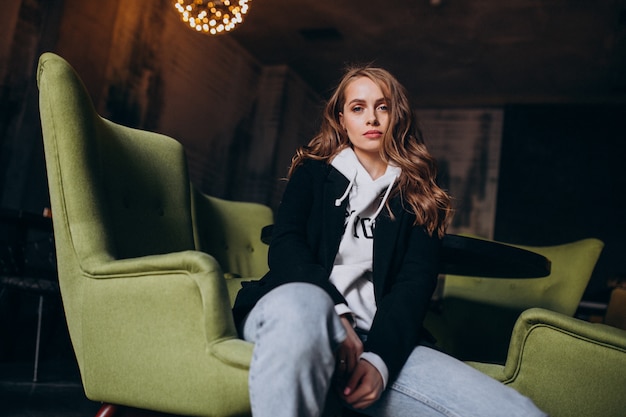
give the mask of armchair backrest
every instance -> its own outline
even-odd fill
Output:
[[[54,54],[47,53],[41,56],[38,74],[42,126],[54,222],[67,224],[67,241],[79,262],[83,264],[95,258],[104,257],[120,259],[185,250],[194,248],[189,183],[183,148],[179,142],[165,136],[122,126],[104,119],[97,114],[81,80],[68,63]]]
[[[95,271],[108,261],[194,249],[190,188],[182,146],[177,141],[162,135],[129,128],[108,121],[98,115],[82,82],[71,66],[63,58],[51,53],[44,53],[40,58],[37,76],[41,119],[57,256],[58,274],[68,326],[76,354],[80,358],[83,350],[84,288],[93,282],[86,277],[97,275]]]

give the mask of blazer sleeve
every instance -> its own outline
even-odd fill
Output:
[[[399,254],[398,265],[390,270],[385,290],[377,305],[377,310],[364,349],[379,355],[388,367],[390,382],[395,379],[412,351],[419,343],[423,332],[422,324],[430,304],[431,297],[437,285],[438,265],[441,241],[437,236],[432,237],[420,226],[408,226],[410,231],[404,242],[398,242],[395,254]]]
[[[289,282],[307,282],[323,288],[331,297],[336,304],[345,303],[345,299],[329,280],[330,269],[333,265],[324,265],[321,254],[321,245],[328,244],[327,236],[323,238],[321,232],[323,220],[323,199],[325,179],[328,173],[327,165],[318,161],[306,161],[303,165],[297,168],[290,179],[285,190],[276,218],[269,251],[269,261],[270,273],[267,278],[272,287]]]

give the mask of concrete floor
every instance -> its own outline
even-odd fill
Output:
[[[0,416],[5,417],[86,417],[95,416],[101,404],[89,400],[85,397],[75,363],[60,361],[53,363],[42,363],[39,372],[38,383],[32,382],[33,374],[33,363],[0,363]]]
[[[40,356],[37,382],[33,383],[35,346],[37,323],[37,309],[39,297],[35,294],[17,291],[8,291],[0,300],[0,417],[94,417],[101,404],[87,400],[83,391],[76,362],[65,323],[59,296],[47,296],[43,305],[43,322],[41,328]]]

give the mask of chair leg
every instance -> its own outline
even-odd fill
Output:
[[[112,404],[104,403],[103,403],[101,407],[97,413],[95,417],[113,417],[117,415],[119,410],[118,406]]]
[[[38,318],[36,340],[35,352],[34,367],[33,382],[37,382],[38,378],[38,373],[39,357],[40,349],[41,327],[42,323],[43,303],[43,295],[39,295]]]
[[[180,416],[148,410],[116,405],[108,403],[103,403],[101,407],[95,417],[180,417]]]

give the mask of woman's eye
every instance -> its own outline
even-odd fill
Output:
[[[388,106],[386,105],[381,105],[377,108],[381,111],[386,111],[388,110]]]
[[[352,111],[355,112],[359,112],[363,110],[364,109],[360,106],[356,106],[352,108]]]

